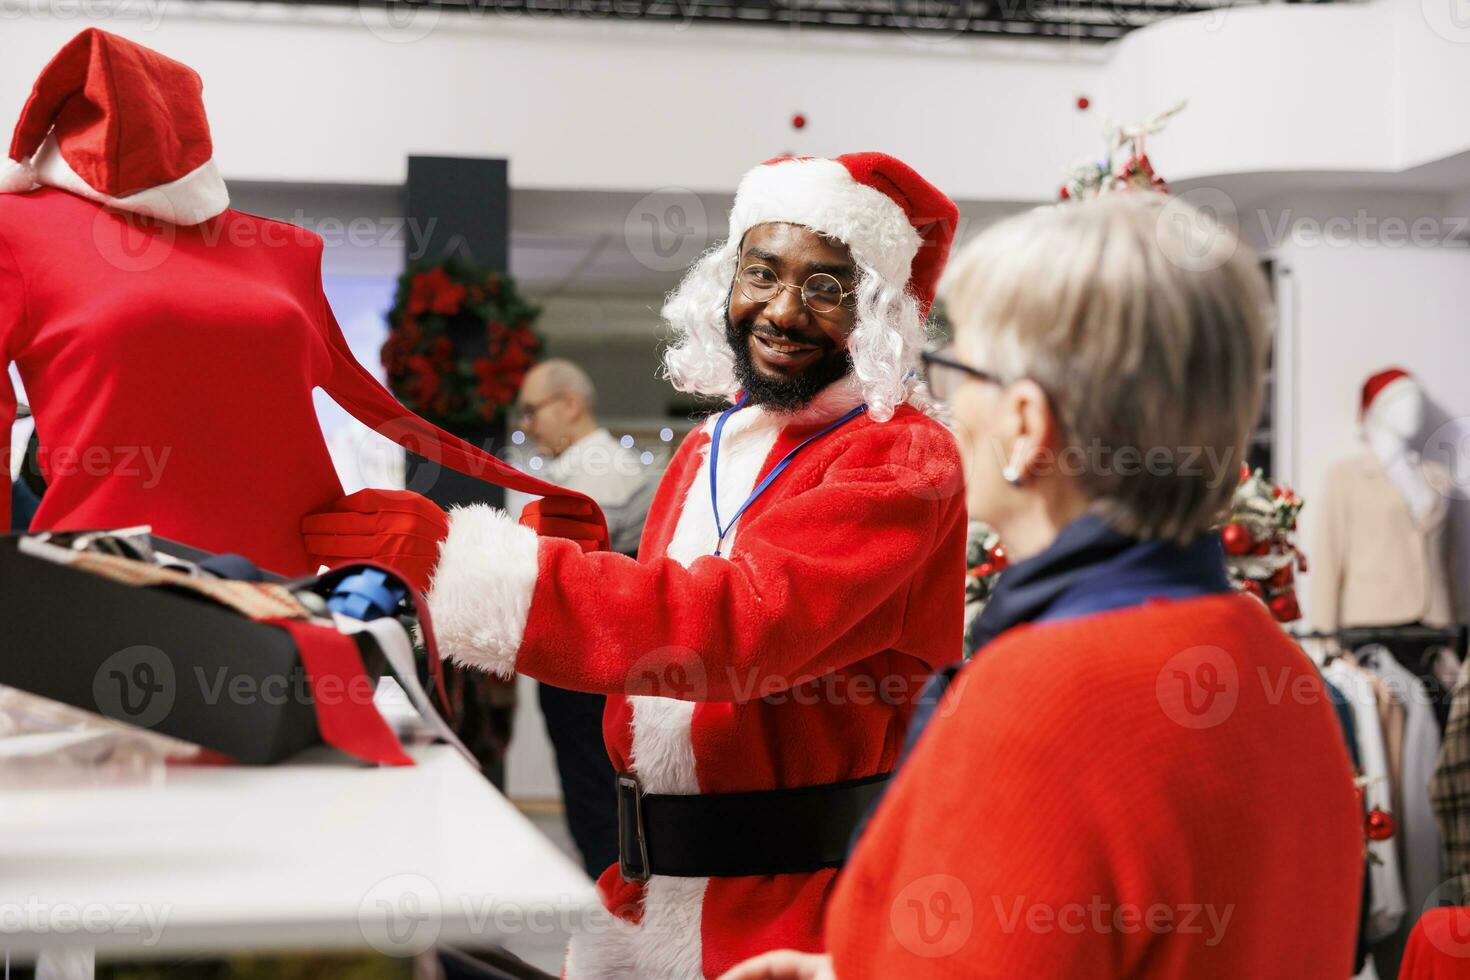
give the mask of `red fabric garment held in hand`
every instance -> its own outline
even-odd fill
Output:
[[[364,761],[392,765],[412,765],[413,761],[374,704],[373,697],[376,686],[368,677],[356,645],[352,638],[329,628],[298,620],[279,620],[274,624],[286,630],[297,645],[312,693],[316,719],[324,743]]]
[[[353,357],[321,290],[322,240],[305,229],[231,210],[199,225],[184,227],[119,213],[60,190],[0,195],[0,368],[16,362],[36,419],[48,489],[33,523],[35,529],[76,529],[151,524],[157,534],[212,551],[242,552],[263,567],[291,576],[315,571],[298,526],[303,515],[329,507],[343,494],[317,420],[311,394],[318,385],[353,416],[399,444],[457,471],[526,493],[581,497],[536,480],[411,414]],[[9,429],[16,397],[0,369],[0,425]],[[0,526],[9,526],[8,495],[0,495]]]

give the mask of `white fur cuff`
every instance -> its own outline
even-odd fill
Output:
[[[0,193],[23,193],[31,190],[35,183],[35,172],[28,163],[16,161],[7,157],[0,159]]]
[[[525,631],[537,577],[538,542],[535,532],[516,523],[504,511],[477,504],[450,510],[450,532],[440,548],[440,558],[427,599],[441,656],[509,678],[514,671],[517,653]]]

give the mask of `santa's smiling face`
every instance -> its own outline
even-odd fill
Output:
[[[787,410],[797,408],[852,369],[846,345],[855,323],[853,288],[858,270],[846,246],[802,226],[784,223],[766,223],[751,228],[742,240],[727,310],[727,338],[734,353],[737,379],[751,402]]]

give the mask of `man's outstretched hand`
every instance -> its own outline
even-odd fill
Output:
[[[589,502],[567,497],[546,497],[529,502],[523,510],[520,523],[542,536],[564,538],[575,541],[584,552],[607,550],[609,546],[608,532],[602,515]]]
[[[719,980],[835,980],[831,959],[829,955],[805,953],[788,950],[781,950],[764,954],[748,960],[725,973]]]
[[[354,562],[370,561],[385,565],[397,572],[421,594],[427,591],[438,559],[440,544],[450,530],[448,516],[437,504],[412,491],[366,489],[342,498],[326,509],[306,516],[301,520],[300,529],[309,555],[320,564],[333,567]]]

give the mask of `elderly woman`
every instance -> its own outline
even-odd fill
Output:
[[[950,406],[966,457],[970,514],[998,530],[1013,560],[977,624],[978,653],[957,672],[856,848],[827,913],[825,956],[778,952],[737,967],[730,978],[1173,977],[1350,976],[1365,845],[1347,752],[1319,675],[1256,599],[1230,591],[1213,522],[1227,504],[1262,395],[1268,295],[1254,256],[1223,229],[1182,201],[1130,192],[1028,213],[990,229],[952,261],[942,289],[956,334],[954,348],[929,358],[930,388]]]

